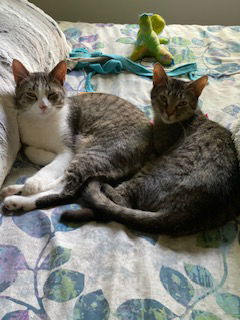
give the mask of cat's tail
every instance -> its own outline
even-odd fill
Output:
[[[179,224],[176,224],[176,218],[168,213],[160,212],[153,212],[145,211],[124,207],[115,203],[104,194],[101,190],[101,183],[98,181],[91,181],[89,184],[84,193],[84,199],[89,203],[93,209],[85,208],[76,211],[70,210],[63,213],[60,220],[65,223],[71,222],[76,223],[90,221],[115,221],[137,230],[150,233],[161,233],[175,235],[189,234],[196,231],[191,230],[191,232],[182,230]]]

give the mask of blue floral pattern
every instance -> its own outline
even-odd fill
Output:
[[[46,210],[35,210],[22,216],[4,217],[0,214],[0,318],[4,320],[26,320],[30,319],[55,320],[59,319],[88,320],[108,320],[227,320],[240,319],[240,258],[240,218],[227,224],[221,228],[196,235],[177,239],[135,232],[115,223],[102,224],[94,223],[79,225],[64,225],[59,222],[60,215],[65,209],[78,208],[78,203]],[[174,25],[165,27],[163,35],[170,39],[168,48],[174,56],[176,65],[192,61],[197,62],[199,74],[209,74],[209,84],[201,97],[200,107],[210,117],[228,128],[239,115],[240,110],[239,89],[240,75],[234,74],[240,71],[239,26],[228,27],[218,26],[180,26]],[[98,50],[108,53],[127,55],[131,53],[138,29],[137,25],[92,24],[63,22],[61,26],[69,42],[75,47],[84,47],[94,51]],[[116,76],[98,76],[93,80],[96,90],[116,94],[128,99],[140,108],[151,118],[152,114],[149,96],[151,85],[149,80],[129,74],[120,74]],[[30,164],[19,156],[6,183],[23,183],[29,174]],[[69,95],[84,91],[86,72],[71,72],[68,76],[65,85]],[[149,66],[153,64],[153,59],[146,59],[140,62]],[[31,165],[31,172],[39,168]]]

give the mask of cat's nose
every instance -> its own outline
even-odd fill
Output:
[[[44,111],[47,109],[47,106],[43,104],[41,106],[40,104],[40,108],[43,112]]]
[[[175,113],[175,109],[171,109],[173,110],[166,110],[166,112],[168,116],[169,117]]]

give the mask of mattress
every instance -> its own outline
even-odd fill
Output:
[[[81,225],[66,226],[58,222],[61,212],[67,208],[77,208],[79,204],[71,204],[47,210],[36,210],[21,216],[7,217],[0,216],[0,319],[34,319],[115,320],[166,320],[170,319],[193,320],[223,320],[240,319],[240,238],[239,229],[240,219],[230,222],[221,228],[191,236],[177,238],[136,232],[116,223],[103,224],[94,222]],[[162,35],[170,39],[168,48],[174,56],[176,65],[196,61],[199,75],[209,74],[209,83],[200,98],[200,107],[210,118],[230,129],[240,110],[240,26],[229,26],[169,25],[165,29]],[[60,26],[72,48],[84,47],[91,51],[100,51],[107,54],[118,54],[127,56],[131,53],[138,29],[138,25],[97,24],[61,22]],[[128,73],[121,73],[117,75],[97,75],[93,77],[92,83],[95,90],[114,94],[129,100],[144,112],[151,118],[150,95],[151,83],[149,79]],[[5,184],[21,183],[39,169],[19,155]],[[69,95],[74,95],[85,90],[86,73],[82,71],[73,71],[68,74],[65,85]],[[145,59],[139,63],[151,67],[153,60]]]

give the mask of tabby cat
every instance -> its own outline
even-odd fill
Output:
[[[240,212],[240,179],[237,155],[232,141],[230,132],[218,124],[208,119],[197,107],[198,99],[208,80],[207,75],[193,82],[186,82],[168,77],[161,65],[157,64],[154,68],[154,84],[151,93],[151,97],[154,114],[154,145],[159,155],[147,163],[132,179],[125,181],[114,188],[107,184],[103,185],[97,181],[90,182],[83,196],[88,202],[92,209],[83,209],[79,211],[68,211],[63,214],[62,221],[113,220],[142,231],[175,235],[189,234],[221,225],[236,215]]]
[[[144,159],[151,151],[152,127],[144,113],[127,101],[116,96],[102,93],[89,93],[71,97],[66,97],[63,86],[66,73],[66,64],[63,60],[49,73],[31,73],[17,60],[13,60],[13,72],[16,83],[16,107],[18,111],[18,120],[21,140],[24,146],[25,153],[31,161],[45,166],[33,176],[28,179],[24,185],[15,185],[7,187],[2,190],[1,195],[4,199],[4,207],[11,211],[21,209],[25,211],[35,208],[35,200],[44,195],[59,194],[60,201],[73,196],[80,191],[86,180],[92,177],[100,176],[114,181],[135,173],[142,166]]]

